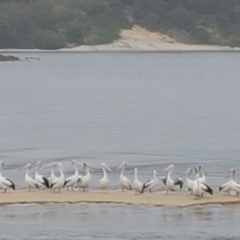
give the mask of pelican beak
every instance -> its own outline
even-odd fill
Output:
[[[94,170],[95,168],[87,164],[86,166],[89,170],[90,172],[94,172]]]
[[[28,164],[27,164],[23,166],[18,169],[19,171],[22,170],[29,168],[30,170],[32,167],[31,163],[30,165]]]
[[[171,166],[169,166],[163,170],[163,172],[167,172],[171,170],[170,169],[173,167]]]
[[[53,168],[57,166],[57,164],[55,163],[53,163],[49,165],[44,168],[45,169]]]
[[[73,160],[72,163],[82,168],[83,168],[83,165],[78,162],[75,160]]]
[[[109,168],[106,164],[105,166],[106,170],[109,170],[107,171],[112,172],[111,168]]]
[[[117,171],[118,171],[122,170],[123,166],[124,168],[125,162],[122,163],[118,166]]]

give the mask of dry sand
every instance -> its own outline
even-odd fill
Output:
[[[120,33],[121,38],[113,43],[104,45],[88,46],[84,46],[84,45],[77,47],[69,49],[62,49],[62,51],[228,51],[239,50],[239,48],[232,48],[225,46],[203,45],[194,45],[179,43],[174,39],[166,35],[159,32],[151,32],[145,29],[135,25],[131,30],[122,30],[121,35]]]
[[[151,32],[139,26],[135,25],[132,29],[128,30],[122,30],[120,39],[115,41],[111,44],[99,45],[92,46],[82,45],[78,47],[71,48],[67,48],[56,50],[51,51],[32,49],[27,50],[25,49],[0,49],[0,52],[88,52],[125,51],[135,51],[139,52],[146,51],[199,51],[235,51],[240,50],[240,48],[233,48],[226,46],[202,45],[192,45],[188,44],[180,43],[166,35],[159,32]]]
[[[240,203],[240,197],[223,195],[224,194],[217,194],[212,196],[206,195],[201,199],[197,199],[196,197],[192,196],[185,192],[178,192],[167,194],[164,192],[145,193],[140,195],[136,195],[132,192],[111,191],[103,192],[98,191],[82,192],[75,191],[73,192],[64,190],[60,193],[53,193],[49,190],[37,191],[28,192],[27,190],[18,190],[14,192],[12,191],[5,193],[0,193],[0,205],[12,204],[21,203],[23,204],[30,203],[42,204],[47,203],[109,203],[120,204],[137,205],[160,206],[174,206],[185,207],[197,205],[216,204],[235,204]]]

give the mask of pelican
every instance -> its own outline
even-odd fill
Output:
[[[54,174],[54,170],[57,166],[57,164],[58,163],[54,162],[50,165],[51,167],[51,173],[50,177],[47,178],[49,183],[49,187],[50,186],[53,180],[57,178],[58,177]],[[44,169],[48,168],[50,167],[47,167]]]
[[[142,181],[141,183],[138,179],[138,173],[137,175],[138,169],[136,168],[134,168],[134,180],[132,185],[132,189],[134,190],[136,195],[139,193],[143,193],[143,186]]]
[[[86,174],[82,177],[79,185],[83,190],[84,192],[87,188],[87,192],[88,190],[90,183],[91,178],[90,171],[92,171],[92,167],[90,167],[87,163],[83,163],[83,169],[85,170]]]
[[[155,170],[153,170],[153,179],[147,181],[143,184],[142,193],[144,193],[145,188],[147,191],[148,189],[151,194],[153,188],[157,185],[158,185],[159,181],[156,175],[157,173],[157,171]]]
[[[172,165],[169,165],[166,169],[165,167],[164,172],[168,172],[167,177],[163,178],[162,179],[163,182],[167,189],[167,194],[169,190],[171,191],[175,191],[175,185],[180,185],[180,189],[182,189],[183,184],[183,180],[181,178],[171,179],[171,175],[172,171],[175,166],[171,164]]]
[[[226,192],[229,196],[230,191],[235,191],[237,196],[239,195],[240,191],[240,184],[239,184],[233,180],[233,179],[235,175],[235,169],[231,168],[233,169],[229,169],[226,178],[229,178],[229,181],[224,184],[223,184],[219,187],[219,191]]]
[[[190,190],[191,194],[192,194],[194,180],[189,179],[190,176],[192,172],[192,168],[188,168],[185,173],[184,175],[186,176],[186,184],[189,192]]]
[[[15,185],[11,180],[7,178],[2,176],[2,171],[4,166],[4,162],[2,160],[0,163],[0,188],[3,189],[4,189],[4,193],[8,192],[7,191],[7,189],[13,188],[11,189],[15,190]]]
[[[124,190],[125,189],[130,190],[132,189],[131,186],[130,180],[123,175],[124,173],[125,167],[126,169],[127,164],[126,162],[122,162],[124,163],[120,164],[117,170],[119,171],[120,170],[119,184],[122,189],[122,193]]]
[[[103,177],[99,180],[99,186],[101,190],[107,189],[109,185],[109,180],[107,176],[107,171],[112,172],[112,170],[104,163],[101,164],[101,165],[103,173]]]
[[[200,177],[198,173],[196,175],[196,179],[194,180],[193,187],[193,195],[198,197],[200,197],[198,198],[203,197],[204,192],[206,192],[212,195],[213,194],[213,190],[206,184],[205,183],[201,183],[199,180]]]
[[[50,186],[47,178],[39,174],[38,171],[41,167],[42,163],[43,162],[39,161],[35,163],[34,167],[37,167],[35,174],[35,179],[39,187],[41,187],[43,189],[46,187],[47,188],[51,187]]]
[[[24,179],[26,184],[27,184],[29,190],[30,192],[32,188],[38,188],[38,186],[37,181],[30,176],[29,175],[29,171],[32,167],[33,166],[29,163],[27,164],[21,168],[21,170],[26,169],[25,177]]]
[[[57,163],[57,164],[56,166],[54,162],[53,166],[57,168],[59,171],[60,172],[60,176],[55,178],[56,179],[53,179],[51,184],[50,187],[52,190],[53,193],[55,189],[58,189],[59,193],[61,188],[62,189],[64,187],[65,181],[65,177],[63,171],[63,167],[61,163]]]
[[[203,165],[199,165],[198,169],[199,177],[199,182],[201,183],[205,183],[206,179],[206,173],[204,169],[203,170]],[[197,172],[195,168],[196,174]]]
[[[73,160],[71,161],[75,169],[75,171],[74,175],[70,176],[67,178],[66,178],[64,186],[64,187],[68,188],[69,186],[73,192],[73,187],[78,183],[81,181],[82,176],[80,175],[79,174],[78,170],[78,166],[83,166],[75,160]]]

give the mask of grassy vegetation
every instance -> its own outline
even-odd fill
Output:
[[[152,31],[162,31],[182,42],[202,44],[213,44],[235,46],[240,46],[240,0],[141,0],[0,0],[0,48],[27,48],[56,49],[75,46],[83,44],[92,45],[109,43],[119,38],[121,29],[130,29],[134,23],[146,28]]]
[[[0,61],[16,61],[20,59],[17,57],[12,56],[8,56],[0,55]]]

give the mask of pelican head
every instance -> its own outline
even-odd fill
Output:
[[[41,161],[37,161],[33,166],[34,167],[38,167],[36,168],[40,169],[42,165],[42,162]]]
[[[76,166],[76,165],[82,167],[83,167],[81,164],[74,159],[70,161],[72,162],[71,163]]]
[[[202,174],[202,171],[206,176],[207,174],[207,173],[203,167],[203,165],[201,163],[198,168],[200,174]]]
[[[84,167],[82,168],[86,171],[87,170],[91,172],[93,172],[93,167],[84,162],[82,167]],[[80,164],[80,166],[81,166],[81,165]]]
[[[101,167],[109,171],[109,172],[113,172],[112,171],[104,162],[103,164],[102,162]]]
[[[122,162],[118,167],[117,169],[118,171],[121,170],[127,166],[127,163],[126,162]]]
[[[32,165],[29,163],[27,163],[27,164],[20,168],[19,170],[30,169],[32,168]]]
[[[162,171],[167,172],[168,172],[174,168],[176,166],[172,164],[170,165]]]
[[[44,168],[44,169],[55,168],[57,167],[58,163],[56,162],[54,162],[52,163]]]
[[[230,178],[228,179],[233,178],[235,177],[235,175],[236,171],[234,170],[236,169],[233,168],[229,169],[227,174],[225,178]]]

